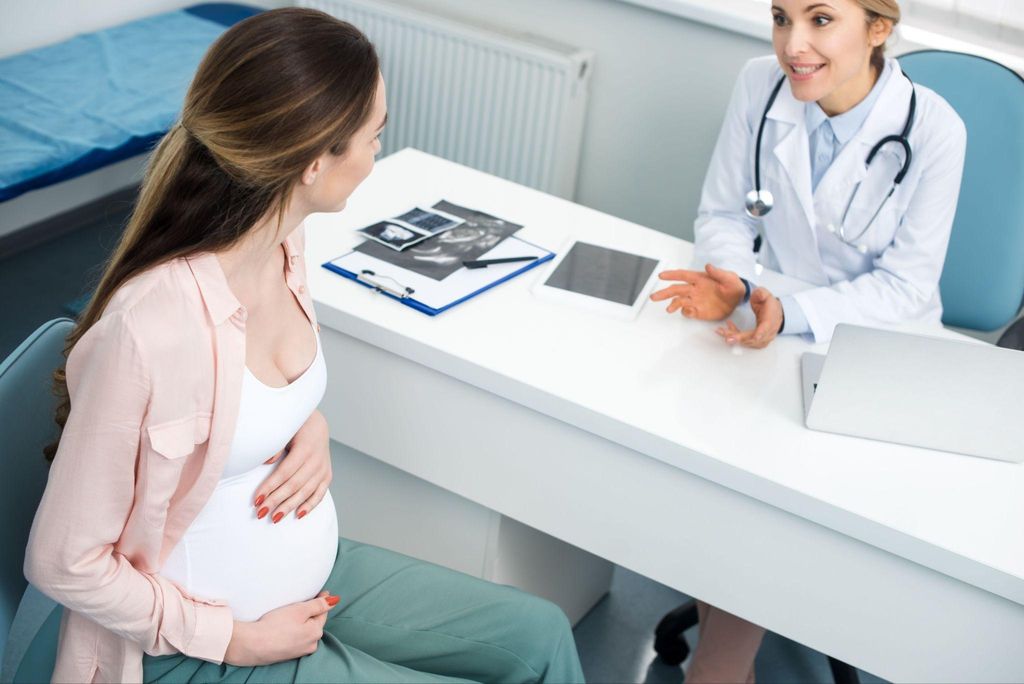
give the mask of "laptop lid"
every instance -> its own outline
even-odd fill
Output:
[[[1024,462],[1024,426],[1019,395],[1024,385],[1024,353],[981,343],[944,339],[842,324],[836,328],[806,419],[807,428],[1013,462]]]

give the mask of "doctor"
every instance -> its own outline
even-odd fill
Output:
[[[726,320],[741,303],[749,301],[758,322],[752,330],[739,330],[731,320],[716,331],[728,342],[761,349],[779,334],[809,333],[817,343],[830,339],[836,323],[882,324],[914,320],[940,324],[942,310],[938,287],[958,197],[966,142],[965,126],[950,106],[934,92],[909,80],[895,60],[884,58],[884,44],[901,15],[895,0],[772,0],[774,56],[750,60],[738,78],[705,181],[695,229],[696,260],[705,270],[664,271],[660,278],[680,282],[652,294],[653,301],[670,300],[667,311],[702,320]],[[813,284],[809,290],[779,298],[756,284],[754,238],[763,234],[762,266]]]
[[[966,145],[965,126],[949,105],[933,91],[909,81],[895,60],[884,58],[884,45],[901,15],[895,0],[772,0],[774,56],[750,60],[738,78],[705,181],[695,230],[697,263],[705,269],[662,272],[664,280],[682,281],[652,294],[654,301],[670,300],[667,311],[702,320],[723,320],[748,299],[758,321],[752,330],[740,330],[730,321],[716,331],[729,343],[762,348],[780,334],[808,333],[818,343],[829,339],[837,322],[881,324],[920,319],[940,326],[941,308],[938,286],[957,203]],[[686,682],[754,682],[753,663],[764,629],[705,603],[699,603],[701,635]],[[810,289],[781,299],[757,284],[753,241],[760,231],[764,241],[760,259],[764,266],[812,284]]]

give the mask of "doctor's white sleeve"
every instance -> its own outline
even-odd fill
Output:
[[[752,121],[748,113],[752,96],[751,79],[752,64],[748,63],[737,79],[704,182],[695,228],[695,268],[701,269],[707,262],[735,272],[751,281],[755,275],[755,259],[753,244],[758,232],[756,221],[745,214],[744,197],[754,186],[752,175],[752,142],[759,119]]]
[[[836,325],[841,322],[865,325],[901,323],[919,318],[936,296],[957,206],[966,148],[966,131],[960,118],[953,114],[950,123],[924,143],[919,153],[916,148],[914,163],[922,163],[924,170],[891,244],[874,259],[872,270],[850,280],[793,294],[805,314],[816,342],[829,341]]]

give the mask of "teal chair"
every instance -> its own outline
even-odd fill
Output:
[[[1,682],[42,682],[50,680],[56,651],[57,635],[62,611],[60,607],[28,584],[23,573],[24,553],[32,521],[47,481],[48,465],[43,456],[42,448],[56,437],[57,427],[54,421],[56,398],[51,391],[53,371],[64,364],[63,347],[74,322],[63,317],[45,323],[27,338],[0,366],[0,436],[4,489],[0,502],[0,543],[4,552],[0,555],[0,651],[3,655],[0,677]]]
[[[1024,298],[1024,78],[1001,64],[977,56],[937,50],[923,50],[899,56],[900,65],[913,81],[932,89],[949,102],[964,122],[967,130],[967,150],[961,190],[949,247],[940,283],[945,325],[991,332],[1015,319]]]

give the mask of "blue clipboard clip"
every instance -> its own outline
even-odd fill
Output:
[[[356,277],[356,279],[371,287],[375,292],[383,292],[402,299],[406,299],[416,292],[414,289],[403,285],[398,281],[388,276],[377,276],[374,271],[367,269],[363,269]],[[394,287],[383,282],[384,280],[389,281],[394,284]]]

